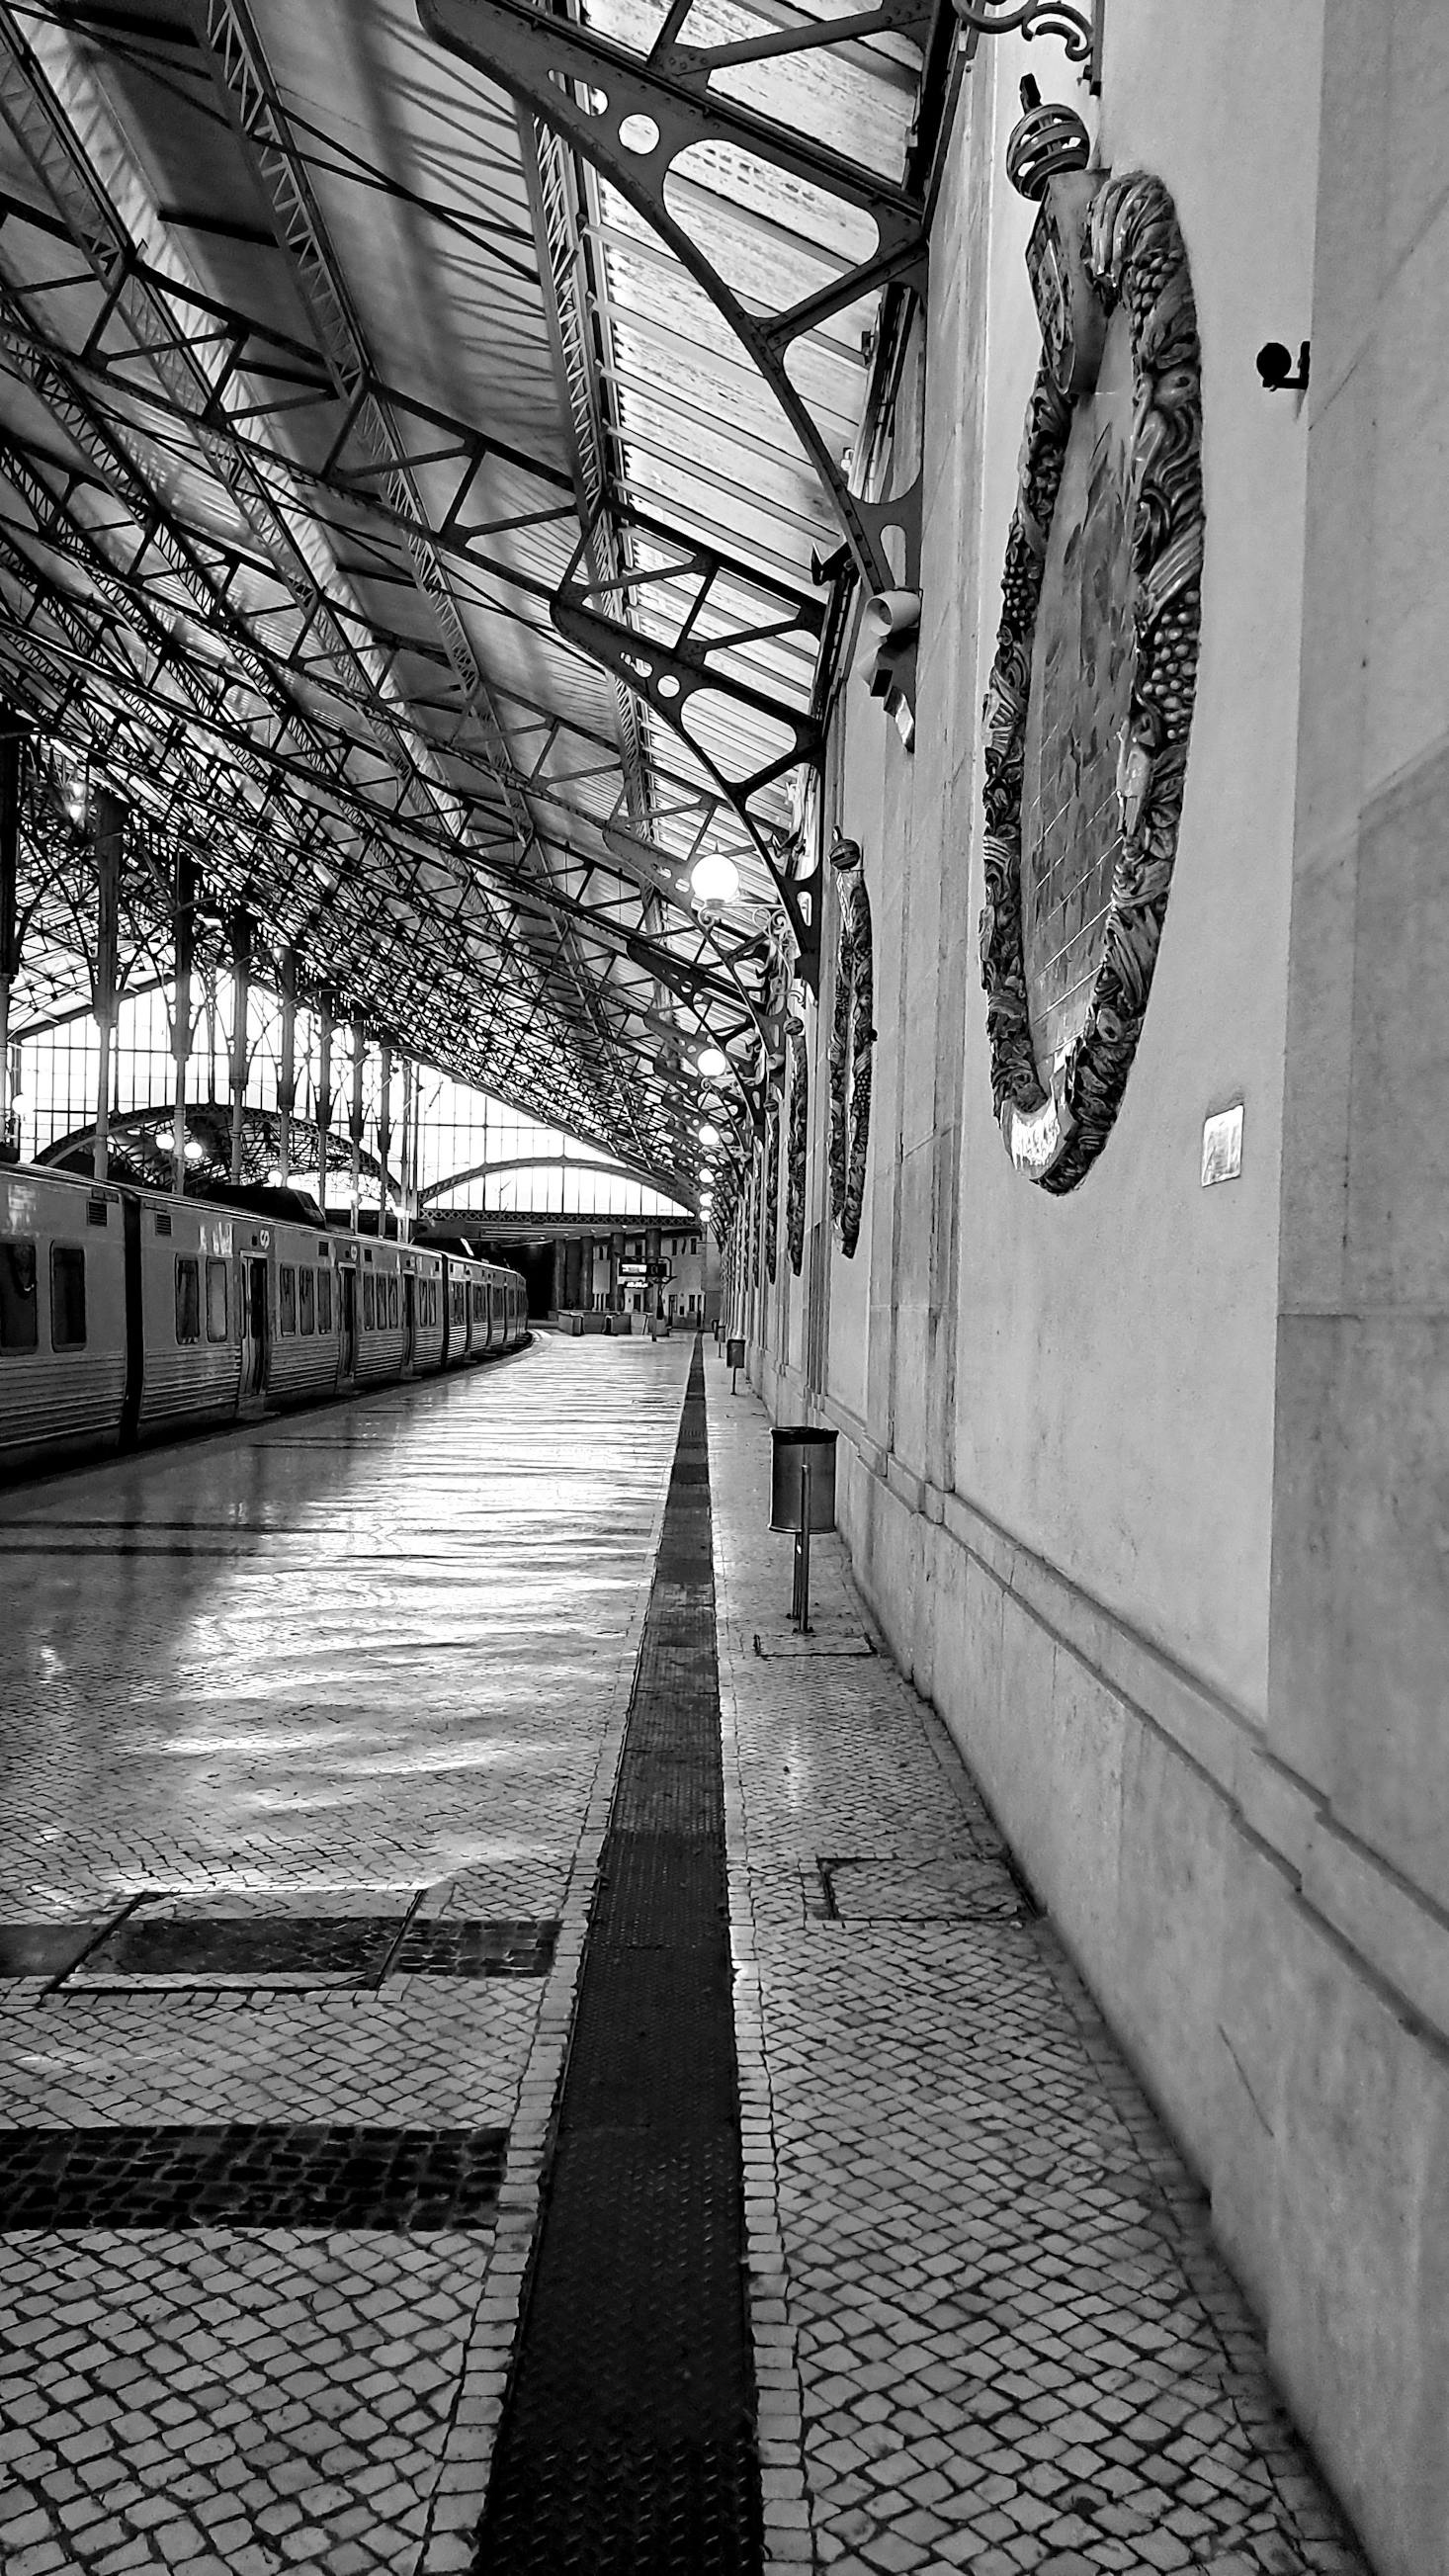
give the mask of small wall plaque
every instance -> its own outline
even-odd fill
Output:
[[[1241,1175],[1244,1106],[1241,1102],[1205,1119],[1203,1131],[1201,1177],[1203,1187],[1237,1178]]]

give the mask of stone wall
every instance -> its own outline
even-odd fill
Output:
[[[823,1061],[814,1031],[807,1260],[755,1306],[755,1366],[777,1414],[815,1413],[841,1428],[841,1513],[859,1578],[905,1666],[944,1713],[1066,1939],[1211,2190],[1219,2233],[1268,2323],[1276,2366],[1343,2499],[1388,2576],[1449,2571],[1449,2085],[1449,1732],[1445,1728],[1445,1253],[1449,1069],[1436,967],[1449,939],[1448,227],[1440,140],[1449,99],[1449,14],[1433,2],[1112,0],[1103,97],[1090,104],[1048,43],[985,45],[965,84],[934,239],[923,419],[926,520],[917,746],[910,756],[857,681],[842,692],[827,788],[831,819],[863,847],[875,927],[876,1047],[871,1166],[859,1247],[847,1262],[824,1224]],[[1003,152],[1023,71],[1082,107],[1113,170],[1148,169],[1172,189],[1191,259],[1203,353],[1207,535],[1200,674],[1177,864],[1143,1038],[1109,1144],[1077,1191],[1053,1198],[1012,1168],[994,1120],[976,940],[982,894],[980,718],[1037,334],[1022,255],[1033,213],[1004,183]],[[1242,1178],[1200,1186],[1203,1119],[1244,1103]],[[1260,387],[1255,352],[1312,331],[1309,399]]]

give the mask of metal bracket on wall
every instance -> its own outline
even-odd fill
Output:
[[[899,584],[881,540],[900,520],[900,505],[857,495],[787,370],[795,341],[878,287],[905,287],[924,300],[927,274],[926,208],[919,189],[884,179],[821,143],[711,90],[712,76],[746,63],[821,50],[885,31],[927,45],[933,13],[929,0],[884,0],[827,20],[810,19],[729,44],[680,44],[693,0],[673,0],[646,55],[521,0],[415,0],[425,33],[487,75],[573,146],[651,226],[714,304],[768,385],[820,478],[866,589],[873,594]],[[826,287],[772,316],[753,312],[670,210],[665,190],[671,166],[690,146],[730,147],[872,218],[877,236],[873,255],[848,267]]]
[[[800,970],[814,991],[818,986],[819,922],[808,891],[780,870],[771,836],[751,811],[751,799],[801,762],[819,763],[824,730],[815,716],[717,666],[717,656],[743,653],[750,645],[819,637],[824,606],[803,598],[687,539],[659,549],[663,560],[597,581],[590,573],[590,541],[585,538],[550,604],[550,619],[561,634],[644,699],[655,715],[678,735],[747,829],[788,915],[800,955]],[[721,700],[742,718],[744,739],[766,732],[777,739],[777,750],[746,773],[729,775],[688,720],[692,701],[706,697]],[[641,612],[641,625],[630,625],[611,611],[626,602]]]
[[[1087,0],[1086,7],[1075,5],[1075,0],[952,0],[957,16],[966,30],[978,36],[1020,32],[1027,41],[1044,34],[1062,37],[1068,60],[1085,66],[1083,74],[1093,95],[1101,90],[1106,0]]]

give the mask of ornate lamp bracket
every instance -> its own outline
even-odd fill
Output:
[[[1028,41],[1041,34],[1061,37],[1069,61],[1083,65],[1083,76],[1093,94],[1100,93],[1106,0],[1087,0],[1087,7],[1075,5],[1075,0],[952,0],[963,27],[979,36],[1020,32]]]

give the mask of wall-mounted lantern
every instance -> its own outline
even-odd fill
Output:
[[[1026,261],[1041,330],[1044,354],[1059,391],[1073,401],[1093,387],[1100,369],[1108,313],[1088,274],[1084,247],[1086,223],[1094,199],[1110,173],[1088,167],[1092,142],[1082,118],[1070,106],[1042,101],[1034,79],[1021,81],[1023,114],[1007,141],[1006,168],[1012,187],[1040,210],[1027,247]]]

